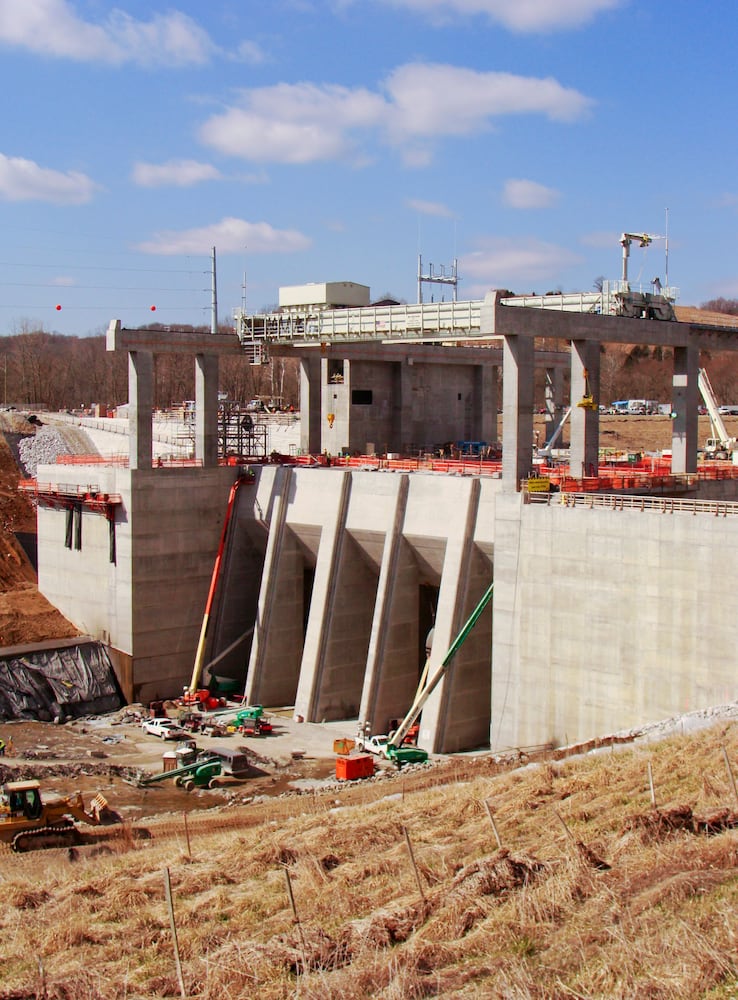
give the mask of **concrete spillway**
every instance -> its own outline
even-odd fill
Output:
[[[700,350],[738,350],[736,330],[609,316],[573,315],[505,306],[498,293],[488,295],[479,311],[479,334],[499,339],[502,347],[473,349],[384,344],[351,352],[334,345],[301,357],[302,441],[305,452],[370,452],[369,443],[385,442],[387,452],[434,440],[492,440],[497,428],[497,369],[502,365],[502,478],[262,466],[239,500],[209,646],[209,659],[237,643],[219,669],[244,674],[250,701],[294,704],[296,714],[313,721],[356,717],[378,731],[405,713],[416,688],[427,632],[434,628],[431,669],[440,664],[453,638],[493,579],[495,597],[424,709],[419,742],[429,750],[450,751],[490,744],[494,748],[586,739],[736,697],[733,657],[738,629],[728,598],[738,583],[738,505],[729,503],[631,507],[597,496],[588,505],[532,504],[519,485],[530,473],[535,366],[546,366],[556,410],[561,357],[541,356],[534,344],[541,337],[570,341],[571,465],[584,474],[598,463],[598,407],[573,405],[598,390],[600,345],[611,342],[672,347],[672,472],[694,473],[697,463],[697,375]],[[107,348],[129,354],[129,467],[41,467],[38,479],[52,485],[39,509],[39,584],[43,593],[77,626],[108,644],[121,688],[134,701],[171,696],[189,682],[233,469],[218,466],[218,359],[241,350],[234,336],[127,330],[112,322]],[[195,371],[194,468],[156,468],[153,461],[154,356],[163,353],[191,354]],[[736,498],[729,482],[723,500]]]
[[[253,626],[254,630],[218,670],[244,676],[250,701],[292,705],[307,720],[359,718],[379,731],[405,712],[416,689],[428,630],[435,628],[431,667],[438,666],[455,635],[491,581],[495,582],[494,598],[423,711],[421,741],[429,750],[450,751],[490,744],[494,749],[585,739],[736,698],[734,659],[738,629],[729,597],[738,586],[738,504],[594,497],[572,506],[556,495],[544,504],[529,503],[525,494],[505,493],[496,478],[267,466],[255,469],[254,483],[241,489],[209,645],[209,660]],[[122,497],[115,522],[117,562],[111,562],[106,519],[83,512],[80,549],[64,547],[66,512],[39,507],[39,579],[42,592],[81,628],[108,643],[121,685],[129,699],[144,700],[177,694],[189,680],[233,469],[67,468],[64,475],[88,483],[93,474],[101,489]]]

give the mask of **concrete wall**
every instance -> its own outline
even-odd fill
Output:
[[[496,370],[490,366],[487,371],[480,365],[444,365],[404,359],[396,362],[355,360],[323,359],[321,377],[322,391],[321,446],[330,453],[372,453],[429,451],[439,445],[456,440],[484,440],[492,444],[496,439],[496,410],[494,389],[489,386],[496,383]],[[339,372],[343,382],[331,381]],[[327,414],[334,414],[332,426]]]
[[[705,513],[644,511],[523,504],[520,497],[505,495],[497,498],[495,521],[495,565],[492,747],[497,748],[583,740],[738,698],[738,678],[735,671],[736,617],[730,601],[738,586],[738,518]]]
[[[77,627],[110,646],[112,659],[124,693],[129,700],[142,701],[175,695],[189,682],[234,470],[191,468],[137,470],[96,466],[42,466],[38,472],[38,483],[63,482],[83,486],[93,483],[103,491],[122,496],[115,518],[116,563],[110,561],[108,521],[100,514],[82,511],[82,545],[80,551],[64,548],[66,512],[39,505],[39,589]]]

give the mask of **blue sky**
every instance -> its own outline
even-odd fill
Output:
[[[386,294],[416,302],[417,255],[437,270],[459,258],[459,299],[480,298],[493,286],[523,292],[589,291],[597,277],[618,278],[621,272],[620,232],[669,233],[668,276],[684,305],[738,295],[736,129],[738,15],[734,3],[678,0],[243,0],[121,0],[0,0],[0,74],[4,96],[0,139],[0,335],[38,328],[83,336],[103,331],[112,317],[129,327],[149,323],[210,323],[210,250],[216,246],[220,321],[244,302],[252,312],[276,304],[280,285],[349,280],[369,285],[374,298]],[[631,253],[632,282],[666,277],[664,239]]]

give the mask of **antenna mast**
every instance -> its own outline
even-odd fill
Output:
[[[668,291],[669,288],[669,212],[668,206],[665,210],[665,284]]]
[[[445,265],[440,265],[440,271],[435,273],[432,262],[429,266],[429,270],[428,274],[424,275],[422,269],[422,257],[419,253],[418,258],[418,270],[417,274],[418,288],[418,303],[423,304],[423,283],[450,285],[453,290],[453,301],[457,302],[458,268],[458,262],[455,257],[447,275]]]

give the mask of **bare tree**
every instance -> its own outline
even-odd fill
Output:
[[[700,308],[704,310],[734,315],[738,315],[738,299],[729,299],[720,297],[701,304]]]

